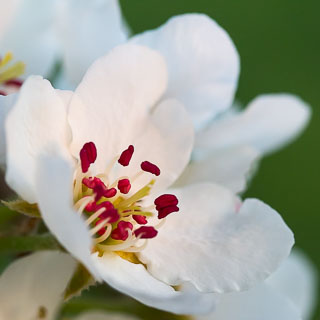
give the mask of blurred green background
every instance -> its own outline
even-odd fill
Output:
[[[318,78],[320,71],[320,21],[319,17],[320,1],[312,0],[270,0],[266,1],[256,0],[166,0],[159,1],[140,0],[122,0],[121,5],[126,18],[134,33],[157,27],[163,23],[171,16],[187,12],[201,12],[209,15],[229,32],[241,56],[241,73],[237,95],[239,101],[246,104],[258,94],[274,92],[289,92],[299,95],[313,107],[312,121],[302,137],[286,148],[262,161],[259,171],[245,196],[258,197],[278,210],[295,233],[296,244],[305,251],[320,270],[320,256],[319,252],[320,196],[319,184],[320,180],[320,147],[318,141],[320,135],[319,126],[320,82]],[[314,319],[320,319],[320,307],[318,311]]]

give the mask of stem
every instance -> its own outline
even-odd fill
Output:
[[[50,234],[45,234],[43,235],[19,236],[0,237],[0,253],[7,252],[11,252],[18,253],[31,251],[52,250],[61,250],[62,248],[54,237]]]

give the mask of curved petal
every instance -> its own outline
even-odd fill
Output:
[[[6,52],[10,51],[14,53],[16,59],[21,60],[26,63],[26,75],[34,74],[47,75],[53,65],[57,50],[57,45],[53,25],[56,0],[50,1],[24,0],[15,5],[14,11],[11,11],[12,17],[6,24],[5,29],[0,36],[0,52]]]
[[[148,246],[139,253],[139,258],[147,267],[151,274],[160,280],[173,285],[178,285],[184,282],[191,282],[199,291],[220,293],[224,292],[246,290],[263,280],[271,274],[289,254],[294,241],[292,233],[278,213],[265,204],[255,199],[246,200],[240,207],[238,198],[224,188],[211,184],[198,184],[174,191],[179,200],[180,211],[169,216],[156,237],[148,242]]]
[[[71,277],[76,265],[75,260],[68,255],[63,253],[53,251],[49,252],[44,251],[19,259],[11,264],[0,277],[0,319],[20,320],[41,318],[39,314],[45,315],[45,319],[51,320],[55,318],[56,312],[63,298],[63,293]]]
[[[228,34],[214,21],[207,16],[202,14],[186,14],[171,18],[166,24],[155,30],[145,32],[140,35],[133,37],[132,42],[148,46],[159,51],[165,58],[168,66],[169,78],[168,88],[165,94],[165,98],[175,98],[183,102],[192,117],[196,128],[201,127],[213,118],[216,114],[229,108],[232,103],[237,84],[239,72],[239,57],[234,45]]]
[[[63,159],[56,156],[40,156],[37,160],[36,181],[36,191],[39,199],[38,203],[42,217],[49,230],[53,233],[62,245],[69,253],[82,262],[98,281],[100,277],[96,269],[92,262],[91,256],[92,240],[90,236],[89,231],[80,215],[73,209],[72,189],[73,179],[73,169],[71,165]]]
[[[82,313],[77,317],[73,319],[76,320],[138,320],[138,318],[131,316],[123,314],[111,313],[109,313],[101,311],[90,311]]]
[[[68,128],[66,111],[66,107],[58,95],[49,82],[38,76],[31,76],[24,84],[21,89],[16,103],[8,115],[5,123],[7,152],[7,165],[6,180],[10,187],[14,190],[25,200],[31,203],[37,202],[37,196],[35,192],[35,185],[36,157],[40,154],[50,154],[59,153],[65,157],[69,157],[69,152],[67,146],[70,138]]]
[[[317,303],[317,289],[318,279],[316,270],[309,259],[298,249],[294,249],[291,254],[274,274],[269,278],[267,280],[268,285],[272,287],[277,292],[281,293],[291,301],[299,311],[303,319],[310,319]]]
[[[170,286],[152,277],[142,264],[135,264],[121,258],[115,253],[106,254],[101,258],[95,256],[95,263],[102,277],[109,285],[123,293],[128,295],[149,306],[175,313],[187,314],[206,313],[212,310],[214,302],[212,298],[207,295],[195,292],[182,292],[176,291]]]
[[[200,316],[196,317],[196,320],[231,320],[229,319],[245,320],[302,320],[297,310],[289,300],[270,288],[265,284],[261,284],[252,289],[245,292],[230,293],[216,296],[220,296],[220,302],[213,313],[205,316]]]
[[[146,117],[144,122],[139,122],[141,130],[133,134],[132,140],[127,142],[127,146],[131,143],[134,145],[135,149],[132,159],[128,167],[116,166],[112,172],[112,181],[122,176],[132,176],[141,170],[139,165],[144,161],[149,161],[155,164],[160,168],[161,172],[160,176],[156,178],[156,182],[152,189],[154,193],[162,192],[178,178],[186,166],[189,161],[194,139],[194,133],[191,119],[183,106],[176,100],[170,99],[161,102],[150,116]],[[137,191],[140,188],[145,185],[155,176],[146,173],[135,180],[133,191]]]
[[[69,119],[73,134],[72,149],[74,156],[78,157],[79,152],[85,142],[92,141],[97,145],[98,155],[96,165],[100,172],[105,169],[109,161],[118,155],[132,143],[132,138],[137,130],[140,131],[150,108],[155,104],[165,89],[167,76],[164,60],[158,53],[145,47],[133,45],[123,45],[114,49],[106,56],[99,59],[92,65],[79,85],[71,102],[70,108]]]
[[[230,147],[240,145],[249,145],[264,153],[269,153],[276,150],[287,144],[299,135],[307,124],[310,117],[311,110],[307,104],[297,97],[289,94],[271,94],[260,96],[253,100],[244,111],[235,116],[220,122],[215,122],[206,130],[198,135],[197,140],[197,147],[208,149],[217,149]]]
[[[187,167],[178,181],[174,186],[185,186],[193,183],[206,182],[213,182],[223,186],[235,193],[239,193],[245,190],[247,185],[247,180],[251,177],[254,170],[254,165],[258,160],[260,155],[259,152],[252,148],[245,146],[240,146],[219,150],[219,152],[214,151],[199,158],[195,158]]]
[[[98,58],[106,54],[109,50],[118,45],[124,43],[127,37],[122,22],[121,11],[118,0],[108,0],[104,1],[98,0],[69,0],[61,2],[58,19],[60,38],[62,43],[64,66],[66,69],[66,75],[69,80],[75,84],[79,83],[89,66]]]
[[[12,108],[16,100],[17,96],[16,94],[9,94],[11,95],[4,96],[0,95],[0,137],[1,135],[0,144],[0,167],[4,167],[6,162],[6,142],[5,135],[6,137],[5,128],[5,121],[7,116],[9,112]]]

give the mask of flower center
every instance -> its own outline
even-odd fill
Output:
[[[179,211],[178,204],[178,199],[173,194],[164,194],[156,198],[150,206],[144,206],[142,200],[149,196],[151,189],[155,182],[155,177],[160,176],[160,171],[159,167],[148,161],[143,161],[140,166],[141,170],[132,177],[120,177],[111,183],[109,177],[111,171],[115,165],[128,166],[134,153],[134,147],[131,145],[110,163],[106,171],[94,176],[90,174],[90,166],[97,160],[97,150],[94,142],[87,142],[80,151],[80,163],[75,173],[74,186],[74,206],[80,215],[84,215],[91,234],[94,238],[94,250],[102,253],[106,251],[139,252],[145,247],[147,240],[157,236],[159,227],[164,223],[166,217],[171,213]],[[135,180],[142,174],[148,174],[152,176],[149,182],[142,188],[135,190]]]
[[[16,88],[16,89],[21,87],[22,83],[22,81],[18,79],[17,78],[23,74],[25,70],[25,65],[24,63],[19,61],[19,62],[12,63],[13,57],[12,53],[7,53],[3,58],[2,60],[0,57],[0,95],[7,95],[7,91],[8,87]]]

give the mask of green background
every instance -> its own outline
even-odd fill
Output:
[[[259,171],[246,195],[262,199],[280,212],[295,234],[296,244],[305,251],[316,265],[320,267],[319,243],[320,203],[320,172],[318,168],[320,163],[319,133],[320,119],[319,121],[320,85],[318,77],[320,73],[320,2],[315,0],[270,0],[266,1],[254,0],[165,0],[160,1],[142,0],[122,0],[121,5],[128,22],[134,33],[157,27],[163,23],[171,16],[187,12],[199,12],[208,14],[227,30],[235,43],[241,58],[241,73],[237,95],[239,101],[246,104],[258,94],[274,92],[289,92],[299,95],[313,107],[313,116],[309,127],[301,137],[291,145],[262,161]],[[320,318],[320,308],[315,318]]]

